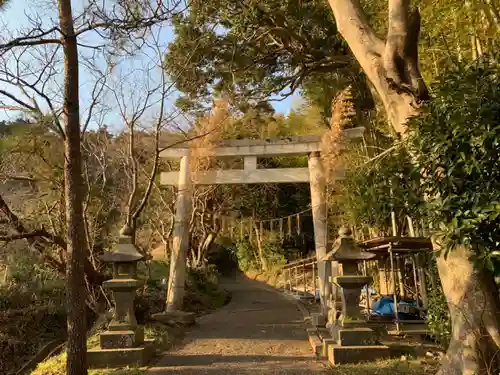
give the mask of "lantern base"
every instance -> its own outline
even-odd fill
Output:
[[[95,349],[87,351],[87,359],[89,368],[115,368],[128,366],[137,367],[141,367],[145,365],[153,358],[154,352],[154,340],[150,340],[146,339],[143,346],[132,348],[102,349]]]
[[[379,359],[390,357],[390,348],[384,345],[358,346],[342,346],[338,344],[333,344],[328,346],[328,355],[329,363],[334,366],[343,364],[358,363],[368,361],[373,361]]]
[[[100,334],[100,345],[102,349],[110,349],[129,348],[140,347],[144,342],[144,331],[142,327],[138,327],[134,330],[114,331],[105,331]]]
[[[333,326],[331,330],[331,339],[327,341],[324,340],[324,354],[328,356],[329,361],[331,365],[335,365],[351,363],[355,363],[374,360],[390,356],[390,347],[379,344],[377,334],[373,329],[366,327],[366,322],[360,321],[352,321],[348,323],[338,323]]]

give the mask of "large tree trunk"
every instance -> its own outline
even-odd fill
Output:
[[[452,320],[452,335],[446,358],[438,375],[479,374],[498,374],[499,362],[498,350],[500,346],[499,315],[500,309],[497,288],[492,274],[486,270],[477,271],[469,259],[472,254],[470,250],[463,246],[456,246],[450,253],[446,259],[442,256],[437,259],[437,264],[444,292],[445,292]],[[439,245],[434,242],[434,248],[439,249]]]
[[[368,23],[367,18],[358,0],[329,0],[339,30],[383,102],[389,120],[395,131],[404,138],[409,117],[418,114],[421,102],[429,99],[426,86],[422,79],[418,65],[418,43],[420,27],[420,15],[417,9],[410,6],[410,0],[389,0],[388,33],[385,41],[378,37]],[[438,375],[472,374],[477,375],[491,374],[491,365],[495,365],[500,349],[500,319],[499,315],[500,307],[499,295],[492,276],[488,271],[475,269],[469,259],[470,251],[462,246],[451,250],[447,259],[439,257],[438,268],[444,291],[450,307],[453,334],[446,358]]]
[[[68,233],[67,246],[67,266],[66,270],[67,280],[67,371],[68,375],[87,375],[86,350],[86,325],[85,312],[86,294],[84,274],[84,268],[87,247],[84,229],[83,202],[84,193],[83,189],[82,162],[80,145],[79,80],[77,39],[74,30],[71,4],[70,0],[59,0],[59,16],[64,54],[64,104],[63,108],[65,120],[65,188],[67,229]]]

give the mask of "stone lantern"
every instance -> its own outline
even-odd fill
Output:
[[[125,227],[120,233],[119,241],[114,252],[105,252],[101,257],[101,261],[112,264],[113,272],[113,279],[103,282],[103,287],[112,291],[115,306],[112,318],[108,326],[108,330],[100,334],[100,349],[88,350],[88,358],[89,366],[94,368],[123,366],[130,365],[142,366],[150,359],[152,352],[151,340],[144,340],[144,332],[142,327],[138,327],[134,309],[135,290],[143,283],[137,279],[137,263],[145,257],[138,252],[133,242],[130,228]]]
[[[371,282],[372,278],[364,275],[359,271],[358,262],[373,259],[375,254],[363,251],[358,247],[349,229],[342,227],[339,231],[339,237],[334,244],[332,250],[325,256],[324,260],[338,262],[342,271],[342,275],[334,277],[332,281],[337,286],[341,302],[340,307],[334,303],[329,318],[330,328],[332,339],[324,343],[324,351],[333,365],[371,360],[388,355],[389,347],[382,345],[376,345],[375,332],[367,326],[367,319],[363,316],[359,305],[363,287]]]

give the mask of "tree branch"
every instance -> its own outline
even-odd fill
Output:
[[[329,3],[334,13],[338,29],[341,34],[348,44],[356,58],[365,70],[362,61],[369,60],[375,57],[381,56],[384,50],[384,41],[379,38],[369,23],[366,15],[359,1],[360,0],[329,0]]]
[[[53,266],[62,274],[65,275],[66,265],[52,257],[46,250],[48,243],[41,243],[38,239],[44,239],[66,251],[67,247],[66,241],[61,237],[47,232],[44,228],[32,231],[28,231],[21,221],[8,205],[0,194],[0,210],[6,217],[7,221],[17,233],[10,236],[0,236],[0,240],[8,242],[18,239],[26,239],[30,245],[34,248]],[[94,285],[99,285],[106,280],[106,277],[97,271],[86,257],[84,265],[85,273],[90,283]]]
[[[389,6],[389,20],[387,40],[385,43],[377,37],[368,22],[359,0],[329,0],[339,30],[351,49],[361,67],[381,98],[387,112],[389,120],[397,133],[402,134],[406,133],[407,127],[407,120],[416,113],[422,101],[429,98],[428,90],[419,71],[418,58],[418,44],[420,28],[420,15],[417,9],[411,9],[410,0],[388,0]]]
[[[421,20],[419,12],[417,8],[411,9],[410,4],[410,0],[389,0],[389,24],[386,44],[383,58],[386,77],[393,89],[397,91],[406,91],[412,94],[420,100],[428,100],[427,86],[423,83],[418,64],[418,46]]]
[[[53,27],[44,31],[38,27],[32,30],[25,36],[15,38],[8,42],[0,45],[0,50],[4,51],[14,47],[25,46],[31,46],[47,44],[61,44],[61,40],[54,38],[45,38],[46,36],[60,30],[58,26]],[[29,35],[34,34],[36,35]]]
[[[31,111],[38,111],[36,107],[32,106],[29,104],[20,99],[4,90],[1,90],[0,88],[0,94],[5,96],[12,100],[18,104],[22,106]]]
[[[49,44],[61,44],[61,41],[58,39],[35,39],[37,40],[32,40],[20,41],[14,40],[9,42],[5,44],[1,44],[0,46],[0,50],[6,50],[14,47],[29,46],[33,46]]]

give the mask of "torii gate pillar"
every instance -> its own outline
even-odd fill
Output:
[[[171,254],[171,260],[170,273],[168,283],[168,291],[166,307],[166,312],[181,311],[182,307],[184,295],[184,288],[186,273],[186,259],[189,248],[189,224],[191,205],[192,184],[191,184],[189,160],[190,160],[190,151],[187,154],[181,157],[175,213],[173,239],[173,244]]]
[[[326,256],[327,252],[328,235],[327,218],[326,181],[324,169],[321,160],[319,152],[310,152],[308,159],[308,165],[310,176],[310,183],[311,201],[313,221],[316,256],[318,267],[321,303],[324,310],[328,309],[327,305],[331,295],[331,283],[329,282],[330,276],[337,276],[336,270],[332,270],[331,263],[321,260]]]

